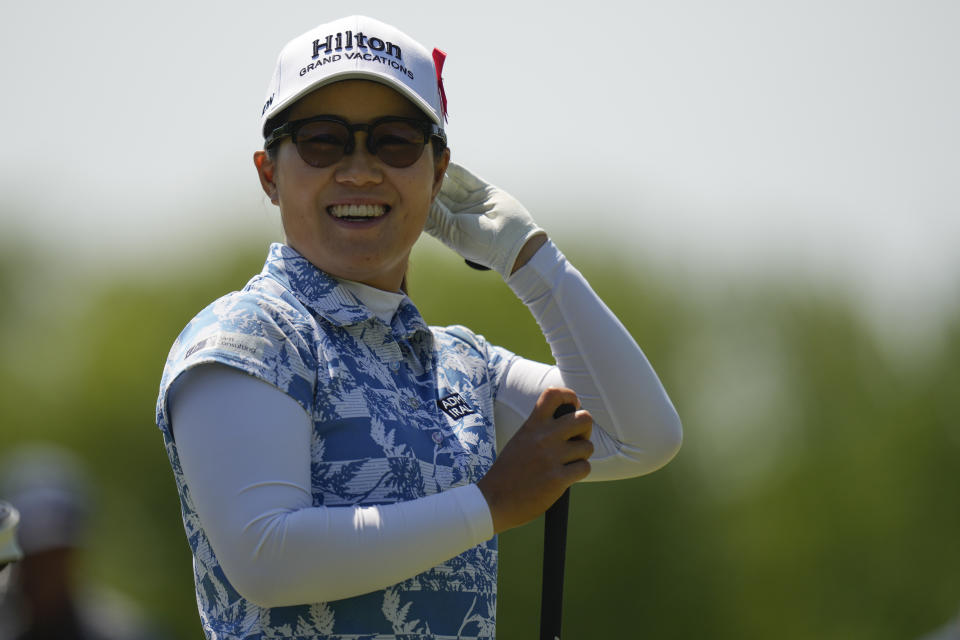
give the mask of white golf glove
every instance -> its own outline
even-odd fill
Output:
[[[523,206],[509,194],[486,182],[460,165],[450,163],[440,192],[431,207],[425,228],[426,232],[438,239],[469,261],[496,270],[505,280],[509,277],[519,253],[529,239],[536,234],[543,233]]]

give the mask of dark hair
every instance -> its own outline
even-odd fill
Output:
[[[264,142],[266,138],[273,131],[287,122],[289,108],[283,110],[266,121],[263,127]],[[264,149],[271,161],[276,161],[276,144],[269,146],[264,145]]]

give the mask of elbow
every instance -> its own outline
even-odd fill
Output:
[[[249,560],[245,562],[226,562],[221,558],[221,567],[228,582],[240,597],[260,607],[271,608],[293,604],[285,600],[281,591],[269,572],[261,571],[257,562]]]
[[[258,585],[256,581],[245,582],[241,584],[231,581],[234,588],[243,599],[259,607],[266,608],[272,608],[286,606],[291,603],[281,601],[271,590],[264,587],[262,583]]]
[[[671,405],[661,414],[644,422],[643,436],[634,444],[614,440],[615,451],[599,459],[591,458],[592,469],[588,481],[603,481],[624,479],[646,475],[656,471],[668,464],[677,454],[682,444],[682,426],[678,415]]]
[[[655,468],[659,469],[669,463],[677,454],[682,446],[683,436],[682,424],[678,414],[675,409],[671,406],[669,412],[664,417],[662,424],[662,437],[655,457],[658,463]]]
[[[290,586],[291,578],[288,571],[284,571],[283,544],[288,514],[281,512],[257,519],[254,524],[238,535],[228,537],[220,536],[210,539],[211,547],[229,584],[240,597],[260,607],[269,608],[302,604],[293,600]]]
[[[251,562],[242,567],[233,567],[221,566],[227,579],[239,596],[251,603],[263,608],[287,607],[305,604],[316,601],[325,601],[335,599],[322,591],[314,589],[308,593],[297,576],[279,575],[275,569],[256,562]]]
[[[650,432],[652,436],[642,448],[643,474],[651,473],[660,469],[668,464],[678,453],[683,441],[682,425],[679,416],[672,405],[668,405],[663,412],[655,421],[656,428]]]
[[[309,568],[317,566],[316,560],[322,560],[325,566],[330,567],[331,575],[337,575],[337,564],[333,558],[324,557],[319,550],[311,561],[304,562],[297,549],[302,549],[303,537],[287,530],[289,513],[280,513],[268,518],[263,518],[243,534],[228,541],[218,540],[219,544],[210,543],[227,581],[239,597],[262,608],[286,607],[339,599],[359,593],[345,593],[342,587],[347,578],[325,581],[317,580],[317,572]]]

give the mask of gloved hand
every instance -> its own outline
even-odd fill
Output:
[[[467,260],[495,270],[505,279],[509,277],[519,253],[529,239],[535,235],[544,233],[521,204],[509,194],[486,182],[460,165],[450,163],[440,192],[431,207],[425,228],[426,232],[440,240]]]

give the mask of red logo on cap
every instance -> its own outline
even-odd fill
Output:
[[[433,54],[433,58],[435,65],[437,81],[438,86],[441,99],[442,113],[444,121],[448,121],[447,100],[443,84],[442,75],[442,70],[446,57],[446,53],[434,47]]]

